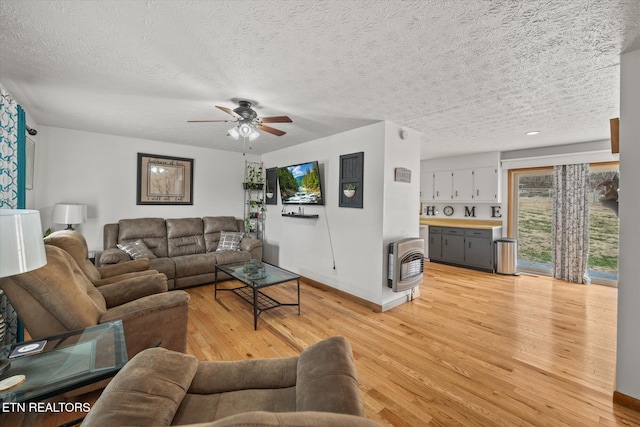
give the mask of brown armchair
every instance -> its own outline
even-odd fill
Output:
[[[71,230],[63,230],[52,233],[44,239],[45,244],[53,245],[61,248],[71,255],[77,264],[91,282],[96,286],[100,286],[151,274],[157,274],[157,270],[150,270],[150,261],[146,258],[134,260],[102,267],[96,267],[89,259],[88,247],[85,238],[81,233]]]
[[[198,361],[192,356],[155,348],[144,351],[128,362],[105,389],[82,423],[82,427],[131,425],[142,426],[195,425],[200,427],[239,426],[272,426],[277,425],[300,426],[374,426],[378,424],[363,417],[363,407],[350,344],[344,337],[335,336],[310,346],[294,357],[232,361]]]
[[[183,291],[167,292],[166,276],[158,272],[135,278],[135,282],[123,281],[95,287],[78,266],[70,254],[55,245],[45,244],[47,264],[36,270],[0,279],[0,286],[4,291],[31,336],[36,339],[111,321],[122,320],[129,358],[145,349],[158,345],[175,351],[186,352],[186,347],[189,295]]]

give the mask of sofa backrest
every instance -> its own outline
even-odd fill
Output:
[[[203,232],[203,220],[200,218],[180,218],[176,219],[166,219],[166,225],[168,244],[168,255],[171,257],[203,253],[205,252],[205,244]]]
[[[161,258],[192,254],[213,252],[217,249],[221,231],[244,232],[244,221],[231,216],[211,216],[200,218],[179,218],[173,219],[153,218],[121,219],[117,224],[104,224],[104,249],[115,248],[119,244],[129,243],[141,239],[157,258]]]
[[[164,218],[137,218],[135,219],[123,219],[118,222],[118,244],[129,243],[141,239],[152,252],[155,256],[160,258],[168,256],[168,252],[167,231]]]
[[[221,231],[228,231],[233,232],[244,231],[240,227],[241,221],[236,220],[236,218],[231,216],[217,216],[215,217],[203,217],[204,233],[206,252],[212,252],[217,249]]]

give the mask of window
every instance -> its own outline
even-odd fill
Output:
[[[553,167],[510,170],[510,203],[509,236],[515,236],[518,241],[518,267],[520,271],[551,275],[551,240],[552,202],[553,187],[552,183]],[[618,163],[590,164],[592,194],[590,209],[590,226],[589,261],[588,273],[594,283],[615,285],[618,277],[618,228],[617,205]]]

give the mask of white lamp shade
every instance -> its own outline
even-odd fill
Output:
[[[37,269],[45,265],[47,263],[39,211],[19,209],[18,210],[0,209],[0,277],[5,277]]]
[[[56,224],[80,224],[86,221],[87,213],[87,207],[85,204],[69,203],[58,203],[54,207],[52,222]]]

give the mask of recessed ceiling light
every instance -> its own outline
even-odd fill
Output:
[[[536,135],[540,133],[540,131],[528,131],[530,132],[526,132],[525,135],[529,136]]]

